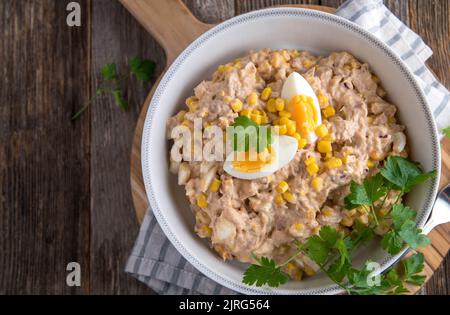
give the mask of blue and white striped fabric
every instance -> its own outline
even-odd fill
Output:
[[[432,50],[425,44],[421,38],[407,27],[386,8],[381,0],[349,0],[340,7],[336,14],[356,23],[373,33],[392,48],[405,62],[416,76],[424,91],[436,120],[439,131],[450,124],[450,115],[449,111],[450,93],[435,78],[425,65],[425,61],[432,55]],[[149,208],[141,228],[140,232],[126,266],[126,272],[130,274],[147,285],[159,294],[236,294],[236,292],[219,285],[210,279],[204,276],[185,260],[165,236]]]

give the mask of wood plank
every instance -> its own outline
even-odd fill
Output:
[[[139,227],[135,216],[130,192],[129,177],[130,153],[134,127],[143,102],[151,86],[132,81],[125,85],[129,108],[125,113],[120,111],[109,96],[101,97],[92,105],[91,114],[92,151],[91,158],[91,216],[92,220],[91,251],[91,293],[96,294],[150,294],[151,290],[124,272],[125,264],[138,232]],[[92,90],[95,91],[101,81],[98,71],[104,63],[116,62],[120,73],[127,73],[127,61],[134,56],[152,59],[158,63],[156,78],[165,64],[164,52],[155,41],[117,1],[97,0],[93,2],[92,67]]]
[[[450,54],[450,48],[448,44],[448,38],[450,31],[449,19],[450,13],[450,5],[449,1],[434,1],[408,0],[409,12],[409,19],[411,28],[420,35],[433,50],[434,54],[428,63],[430,67],[442,83],[448,88],[450,87],[450,75],[447,70],[450,69],[450,60],[448,57]],[[425,287],[427,294],[448,294],[450,291],[450,283],[448,275],[450,272],[450,256],[448,253],[442,264],[435,272],[433,276],[428,282]],[[450,148],[450,143],[448,139],[443,142],[444,151],[443,154],[443,170],[448,175],[450,159],[448,159]],[[446,176],[441,179],[441,186],[449,180]]]
[[[219,23],[234,16],[235,14],[235,0],[223,0],[219,1],[215,0],[182,0],[186,5],[197,18],[201,21],[205,23],[212,24]]]
[[[90,223],[89,208],[90,204],[89,161],[89,115],[74,125],[71,121],[71,114],[88,98],[89,70],[88,58],[89,52],[89,9],[87,0],[79,0],[83,14],[82,27],[68,27],[66,23],[66,6],[69,1],[26,1],[0,0],[0,58],[1,62],[0,71],[0,220],[1,231],[0,244],[0,294],[89,294],[89,237]],[[66,264],[74,261],[81,264],[81,287],[67,287],[66,282]]]

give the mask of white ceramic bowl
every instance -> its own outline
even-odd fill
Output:
[[[360,60],[368,63],[381,80],[392,102],[398,106],[400,121],[406,126],[412,159],[420,162],[425,170],[436,169],[440,174],[440,153],[437,133],[433,118],[423,94],[413,76],[397,55],[379,40],[356,25],[340,17],[316,11],[294,8],[277,8],[252,12],[234,18],[215,27],[200,37],[183,52],[170,68],[158,86],[147,113],[142,142],[142,166],[146,190],[151,207],[164,232],[180,253],[194,266],[208,277],[229,288],[247,294],[334,294],[342,291],[322,274],[299,282],[292,281],[278,288],[252,287],[242,284],[241,279],[246,266],[236,262],[224,262],[193,231],[194,220],[182,187],[177,186],[175,177],[168,172],[168,156],[169,148],[165,136],[166,120],[180,109],[184,99],[192,94],[193,88],[204,79],[209,78],[218,65],[246,54],[251,50],[266,48],[293,48],[307,50],[317,54],[324,54],[336,51],[348,51]],[[418,224],[421,228],[427,219],[437,192],[439,178],[435,178],[415,189],[407,198],[407,204],[419,211]],[[381,263],[383,271],[391,265],[404,253],[391,257],[378,246],[369,245],[357,253],[356,261],[370,259]]]

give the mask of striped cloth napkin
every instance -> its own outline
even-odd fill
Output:
[[[384,6],[382,0],[349,0],[338,9],[336,14],[356,23],[374,34],[392,48],[405,62],[416,76],[417,80],[423,89],[436,120],[439,131],[450,124],[450,116],[449,112],[450,95],[446,88],[440,84],[426,66],[425,62],[432,54],[432,50],[425,44],[421,38],[407,27]],[[237,294],[237,293],[220,285],[206,277],[194,268],[191,264],[186,261],[165,236],[152,213],[149,208],[126,266],[126,272],[130,274],[147,285],[159,294]]]

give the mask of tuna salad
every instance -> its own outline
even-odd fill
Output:
[[[219,66],[210,79],[203,81],[195,87],[193,95],[186,100],[186,108],[170,118],[167,124],[167,134],[173,150],[177,150],[172,130],[181,126],[193,132],[197,125],[203,132],[201,138],[192,140],[193,147],[200,145],[212,136],[205,130],[214,125],[224,132],[233,125],[271,126],[266,146],[256,150],[245,145],[244,152],[256,151],[257,159],[252,162],[228,162],[226,151],[221,153],[222,159],[216,160],[186,159],[176,160],[171,157],[170,171],[178,176],[178,184],[184,186],[195,221],[195,233],[206,240],[222,259],[253,263],[253,255],[268,257],[277,262],[286,261],[296,250],[295,244],[301,243],[327,225],[349,234],[356,223],[368,224],[369,214],[366,208],[359,207],[350,211],[345,209],[344,198],[349,194],[351,181],[362,182],[366,177],[376,174],[386,158],[391,155],[407,157],[405,129],[396,119],[397,107],[386,100],[386,93],[376,75],[372,73],[368,64],[359,61],[348,52],[334,52],[327,56],[316,56],[306,51],[264,49]],[[282,268],[290,277],[298,280],[304,275],[314,275],[318,268],[306,255],[301,255]],[[383,201],[386,208],[393,204],[397,196],[394,191]],[[378,227],[376,232],[382,235],[389,230],[389,225]],[[270,145],[275,142],[279,144],[278,155]]]

